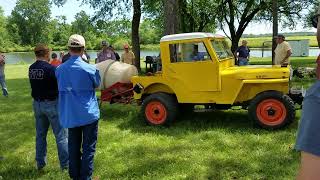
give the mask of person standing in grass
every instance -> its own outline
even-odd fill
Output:
[[[292,53],[291,48],[289,43],[285,41],[285,36],[280,34],[275,37],[276,38],[277,46],[274,52],[275,52],[275,65],[277,65],[286,66],[290,64],[290,62],[289,57],[290,57]]]
[[[4,55],[0,53],[0,84],[2,88],[3,96],[8,97],[9,93],[8,95],[8,92],[5,80],[5,75],[4,71],[5,67],[5,57]]]
[[[75,34],[69,37],[68,44],[70,58],[56,69],[56,76],[58,81],[59,97],[60,121],[63,127],[68,128],[69,135],[68,138],[69,162],[69,174],[72,179],[82,179],[86,180],[91,178],[93,171],[93,164],[96,148],[98,129],[98,120],[100,117],[100,113],[97,98],[95,94],[95,90],[99,85],[101,80],[100,77],[99,72],[94,66],[83,61],[81,58],[84,52],[85,44],[85,39],[80,35]]]
[[[124,52],[121,57],[121,62],[122,62],[133,65],[136,63],[134,63],[135,57],[134,53],[129,49],[129,45],[127,44],[125,44],[124,47]]]
[[[242,45],[238,48],[236,52],[238,60],[239,67],[240,66],[244,66],[249,64],[250,52],[250,50],[248,46],[247,47],[247,42],[246,40],[242,40]]]
[[[308,89],[304,98],[302,111],[302,115],[299,126],[295,148],[296,150],[300,151],[301,155],[300,169],[297,176],[297,180],[316,180],[320,179],[320,170],[319,172],[320,164],[320,112],[318,108],[320,107],[320,55],[319,55],[316,62],[317,64],[317,80],[313,86]],[[317,15],[318,22],[317,25],[317,38],[319,47],[320,49],[320,15]],[[317,13],[320,14],[320,8]]]
[[[40,44],[35,47],[34,51],[36,56],[36,60],[29,68],[29,77],[31,88],[31,94],[33,98],[33,107],[35,119],[36,131],[36,158],[38,171],[42,169],[46,166],[47,161],[46,159],[47,147],[47,143],[46,139],[49,127],[51,125],[56,141],[60,163],[61,170],[68,169],[68,151],[67,130],[60,125],[58,111],[57,107],[58,103],[58,93],[57,80],[55,76],[55,67],[49,64],[50,58],[50,52],[49,47],[43,44]]]
[[[56,53],[52,53],[51,57],[52,59],[50,62],[50,64],[56,67],[60,65],[62,62],[61,62],[59,58],[58,60],[58,57]]]
[[[97,58],[96,63],[98,63],[102,62],[106,60],[116,60],[116,57],[114,53],[109,46],[109,43],[107,41],[103,41],[101,42],[102,48],[101,52],[100,52],[97,54]]]

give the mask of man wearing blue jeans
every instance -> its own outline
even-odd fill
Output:
[[[236,52],[238,59],[238,65],[241,66],[245,66],[249,64],[250,52],[250,50],[248,46],[247,47],[247,42],[248,41],[244,40],[242,41],[242,45],[238,48]]]
[[[29,78],[31,86],[32,92],[31,94],[33,98],[33,106],[34,114],[36,122],[36,154],[37,168],[40,170],[44,168],[46,164],[47,143],[46,138],[49,127],[51,125],[56,141],[60,163],[61,170],[69,168],[68,167],[67,131],[60,124],[58,117],[57,100],[58,94],[57,81],[55,75],[55,67],[49,64],[50,56],[50,50],[46,45],[40,44],[35,47],[34,51],[37,59],[29,68]]]
[[[99,86],[101,80],[100,79],[99,71],[92,65],[85,62],[81,59],[82,54],[84,53],[85,41],[83,37],[77,34],[70,36],[68,43],[70,56],[68,60],[57,68],[56,75],[58,81],[59,97],[60,120],[63,127],[68,128],[69,135],[68,138],[69,162],[69,174],[72,179],[78,180],[90,180],[93,172],[93,163],[97,140],[98,126],[98,120],[100,117],[100,113],[97,100],[95,93],[95,89]]]
[[[2,89],[3,95],[3,96],[8,97],[8,93],[5,81],[5,75],[4,71],[5,65],[5,57],[4,55],[0,53],[0,84]]]

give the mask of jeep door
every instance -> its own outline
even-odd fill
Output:
[[[221,87],[220,83],[219,72],[219,65],[215,62],[210,54],[206,45],[203,40],[194,40],[192,41],[184,41],[176,43],[170,44],[169,45],[170,61],[167,66],[167,70],[166,74],[167,78],[171,79],[176,85],[185,90],[194,91],[219,91]]]

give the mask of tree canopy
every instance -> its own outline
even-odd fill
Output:
[[[16,6],[9,17],[4,17],[2,10],[0,8],[0,32],[3,38],[0,41],[0,48],[4,49],[7,46],[32,46],[39,42],[47,43],[61,48],[65,47],[68,37],[73,33],[81,34],[87,39],[88,49],[99,49],[101,40],[106,40],[115,45],[116,48],[121,48],[124,43],[132,44],[134,50],[137,55],[140,51],[139,45],[158,44],[161,37],[165,34],[189,32],[201,31],[210,32],[215,32],[217,28],[223,29],[232,42],[232,51],[237,48],[239,41],[248,25],[252,22],[266,22],[271,21],[272,13],[272,0],[77,0],[94,8],[94,14],[89,16],[87,12],[81,11],[76,14],[75,19],[72,23],[67,23],[66,16],[59,16],[52,19],[50,9],[52,4],[63,6],[67,0],[18,0]],[[285,26],[294,28],[296,24],[295,22],[303,20],[314,13],[313,5],[319,3],[317,0],[303,0],[299,1],[289,0],[278,0],[279,6],[278,10],[281,23]]]
[[[50,4],[49,0],[36,0],[38,1],[30,0],[18,0],[16,5],[12,12],[8,22],[9,33],[12,33],[11,36],[19,36],[21,41],[19,42],[17,38],[15,43],[20,43],[26,45],[30,44],[33,45],[40,42],[48,42],[50,37],[48,33],[49,29],[49,24],[51,12],[50,9]]]

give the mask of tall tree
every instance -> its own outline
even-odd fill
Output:
[[[155,19],[159,24],[163,25],[162,29],[166,32],[166,29],[177,29],[176,32],[203,32],[201,31],[211,32],[215,31],[216,21],[216,13],[218,5],[215,0],[161,0],[150,1],[148,0],[144,0],[143,7],[143,11],[145,16],[149,18]],[[163,34],[168,34],[167,32]]]
[[[274,49],[275,51],[277,44],[276,46],[276,42],[274,38],[277,34],[278,36],[278,0],[272,0],[272,15],[273,29],[272,46],[272,64],[274,64],[275,54]]]
[[[11,24],[14,24],[18,31],[18,33],[21,38],[21,44],[29,44],[33,45],[37,43],[42,42],[49,43],[50,41],[48,31],[49,31],[50,11],[50,4],[49,0],[36,0],[38,1],[30,0],[18,0],[14,9],[11,14],[10,20],[9,20]]]
[[[207,31],[211,32],[215,30],[216,18],[216,13],[214,13],[217,9],[217,4],[215,0],[194,0],[190,1],[184,0],[179,0],[179,4],[181,16],[181,28],[182,32],[198,32]]]
[[[52,37],[53,38],[52,41],[53,41],[52,43],[56,45],[65,46],[67,43],[69,37],[71,33],[71,25],[66,23],[66,16],[57,16],[56,18],[51,21]]]
[[[164,34],[166,35],[171,34],[175,34],[179,32],[180,30],[180,20],[179,5],[179,1],[177,0],[164,0],[163,2],[164,4],[163,6],[164,10],[165,26]]]
[[[0,32],[1,36],[0,41],[0,51],[1,53],[1,48],[5,47],[9,42],[9,38],[6,26],[7,22],[5,15],[4,17],[4,12],[1,6],[0,7]]]
[[[132,0],[133,10],[132,27],[132,37],[133,51],[135,55],[135,64],[138,69],[139,73],[141,71],[140,56],[140,40],[139,31],[141,15],[141,5],[140,0]]]
[[[239,0],[218,0],[218,20],[223,31],[226,24],[228,27],[230,36],[227,37],[232,41],[232,45],[231,49],[233,52],[237,49],[239,41],[244,31],[248,25],[252,21],[272,21],[272,0],[245,0],[247,1]],[[307,7],[317,0],[302,0],[298,1],[292,0],[278,0],[278,7],[279,19],[285,26],[294,27],[297,18],[301,18],[304,8]]]
[[[85,11],[81,11],[75,15],[75,20],[76,21],[72,22],[72,32],[84,35],[83,34],[88,31],[93,31],[93,29],[94,29],[89,15],[87,15]]]
[[[139,29],[141,14],[141,4],[140,0],[86,0],[82,0],[82,2],[90,4],[93,8],[97,10],[93,19],[93,20],[104,19],[111,19],[115,12],[116,9],[118,13],[123,15],[126,16],[127,12],[131,10],[131,4],[133,8],[132,23],[132,40],[133,50],[135,54],[136,60],[135,58],[135,63],[139,71],[141,70],[140,63],[140,54]],[[54,0],[55,4],[61,5],[67,1],[65,0]]]

